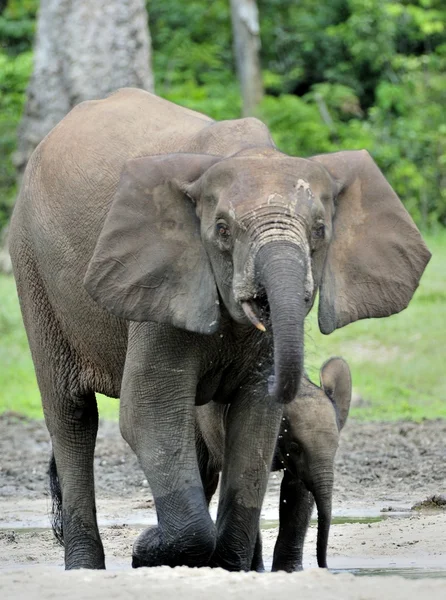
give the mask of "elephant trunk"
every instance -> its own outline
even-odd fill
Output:
[[[279,242],[270,242],[261,247],[257,254],[256,261],[256,272],[259,282],[265,290],[270,309],[274,343],[274,375],[270,389],[270,394],[279,402],[287,403],[293,400],[297,394],[303,369],[303,345],[304,319],[306,314],[305,297],[306,261],[304,253],[299,246],[285,241]]]
[[[327,568],[327,548],[332,515],[333,472],[333,468],[319,472],[313,480],[313,487],[312,491],[316,503],[318,515],[317,550],[317,560],[319,568]]]

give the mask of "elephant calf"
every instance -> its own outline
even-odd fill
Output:
[[[323,363],[320,372],[320,388],[303,377],[298,396],[284,408],[284,414],[272,465],[272,471],[284,470],[280,494],[280,528],[274,551],[272,571],[282,570],[290,572],[302,569],[304,539],[309,525],[315,501],[318,513],[317,558],[319,567],[327,567],[326,555],[331,518],[334,462],[339,440],[340,432],[345,424],[350,406],[352,390],[350,368],[342,358],[334,357]],[[209,503],[216,490],[223,463],[227,406],[213,402],[197,408],[197,445],[200,468],[207,500]],[[260,533],[252,565],[254,570],[263,570]]]

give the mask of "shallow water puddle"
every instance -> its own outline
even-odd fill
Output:
[[[367,558],[350,558],[334,557],[329,560],[330,570],[333,574],[342,573],[350,573],[356,576],[398,576],[411,579],[434,578],[446,578],[446,566],[442,557],[420,557],[416,560],[384,556],[379,557]]]
[[[333,517],[332,521],[332,525],[341,524],[351,524],[355,523],[364,524],[379,522],[385,519],[387,517],[379,516],[374,517]],[[279,525],[279,521],[274,519],[275,520],[261,520],[261,530],[276,529]],[[311,525],[317,525],[317,518],[312,518],[310,522]]]
[[[351,516],[337,516],[332,518],[332,525],[343,524],[355,524],[353,523],[365,524],[379,522],[389,518],[404,518],[411,515],[408,513],[395,513],[391,515],[386,514],[372,517],[366,516],[353,517]],[[137,529],[143,529],[152,525],[156,525],[156,517],[146,519],[130,518],[121,520],[108,519],[99,520],[99,528],[110,527],[119,527],[128,526]],[[21,523],[16,521],[12,522],[2,522],[0,528],[0,532],[7,532],[12,531],[17,535],[39,532],[51,531],[51,527],[43,525],[43,519],[35,526],[27,526],[23,527]],[[280,525],[278,519],[261,519],[261,530],[267,530],[276,528]],[[311,525],[317,525],[317,518],[311,518]]]
[[[332,519],[332,525],[349,524],[364,524],[375,523],[389,519],[400,519],[412,516],[410,512],[401,512],[395,513],[385,513],[375,516],[334,516]],[[265,530],[277,528],[279,525],[279,519],[273,519],[269,520],[263,519],[261,521],[261,529]],[[317,525],[317,518],[312,518],[310,522],[313,525]]]
[[[373,569],[369,568],[332,571],[330,572],[337,573],[348,572],[357,576],[398,576],[410,579],[422,579],[429,578],[427,579],[446,578],[446,569],[424,568],[417,567],[409,568],[399,568],[391,567],[393,568]]]
[[[395,557],[382,556],[373,558],[361,557],[329,557],[329,571],[334,574],[348,573],[357,576],[399,576],[405,578],[415,579],[434,578],[446,578],[446,566],[443,558],[430,557],[426,557],[415,560],[395,559]],[[311,568],[318,568],[314,558],[308,561],[304,561],[304,570]],[[271,568],[272,562],[272,557],[268,557],[265,561],[265,567],[268,572]]]
[[[128,502],[123,509],[123,502],[114,503],[109,501],[101,501],[98,507],[98,523],[100,528],[126,525],[137,528],[157,524],[156,513],[153,506],[147,507],[142,501]],[[48,502],[40,501],[30,501],[23,505],[17,506],[8,502],[0,503],[0,531],[28,528],[43,530],[48,529],[50,524],[50,506]],[[411,515],[410,510],[407,506],[395,508],[388,512],[382,512],[382,504],[378,503],[366,508],[355,506],[349,507],[341,506],[333,510],[333,524],[352,523],[372,523],[389,518],[399,518]],[[270,529],[278,526],[279,511],[276,501],[273,506],[266,502],[261,514],[262,528]],[[211,515],[215,520],[217,513],[217,501],[211,504],[210,511]],[[312,523],[316,523],[317,512],[314,510]]]
[[[356,514],[349,511],[345,514],[335,514],[332,518],[332,525],[347,524],[363,524],[374,523],[389,519],[400,519],[409,517],[412,513],[409,511],[396,511],[383,513],[374,509],[360,511]],[[100,528],[128,526],[136,529],[156,525],[157,521],[155,512],[152,508],[151,510],[134,510],[120,518],[102,518],[99,514],[98,523]],[[23,521],[0,521],[0,532],[4,532],[13,530],[17,535],[28,533],[50,531],[49,518],[35,515],[27,515]],[[277,528],[279,525],[277,510],[267,510],[262,511],[261,526],[262,531]],[[313,525],[317,525],[316,512],[310,522]],[[211,508],[211,515],[215,520],[216,516],[216,508]]]

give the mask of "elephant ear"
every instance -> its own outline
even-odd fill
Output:
[[[335,330],[359,319],[388,316],[404,309],[412,297],[431,255],[414,223],[398,197],[368,153],[364,151],[347,151],[322,155],[311,158],[326,167],[334,180],[338,195],[335,201],[332,238],[326,257],[320,288],[319,311],[319,325],[322,333],[328,334]]]
[[[343,428],[347,419],[350,407],[352,394],[352,385],[350,369],[346,361],[339,357],[332,357],[323,364],[320,371],[320,385],[325,393],[335,405],[337,410],[339,430]]]
[[[168,155],[144,157],[127,161],[121,175],[120,181],[84,279],[84,284],[89,294],[103,307],[116,316],[135,321],[153,321],[167,323],[193,332],[211,333],[217,329],[220,312],[216,286],[209,260],[201,241],[199,220],[193,203],[182,190],[220,159],[214,156],[187,154],[172,154]]]

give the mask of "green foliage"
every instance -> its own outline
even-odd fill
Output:
[[[281,76],[281,85],[270,89],[267,82],[266,91],[277,94],[284,93],[295,93],[302,95],[308,91],[314,83],[327,80],[333,81],[331,70],[332,65],[339,65],[342,59],[343,46],[342,41],[330,38],[327,34],[327,28],[344,20],[348,14],[345,0],[334,0],[319,2],[308,0],[258,0],[259,11],[261,19],[262,63],[265,68]],[[337,70],[337,82],[341,72]],[[346,85],[351,85],[347,80]]]
[[[39,0],[9,0],[4,6],[0,5],[0,158],[0,232],[8,220],[16,194],[16,175],[12,157],[16,147],[16,133],[25,101],[25,92],[32,68],[32,55],[31,51],[35,28],[35,18]]]
[[[316,3],[311,0],[258,0],[261,21],[262,57],[266,95],[257,114],[268,124],[279,148],[287,153],[303,155],[347,149],[368,148],[420,227],[429,228],[446,224],[446,164],[444,107],[446,103],[446,40],[444,28],[446,9],[441,0],[322,0]],[[200,0],[183,3],[178,0],[152,0],[148,2],[154,50],[157,91],[165,97],[220,119],[239,116],[240,106],[232,53],[229,2],[221,0],[210,3]]]
[[[16,132],[25,101],[25,91],[32,67],[32,54],[30,50],[11,57],[0,50],[0,153],[1,157],[0,164],[0,232],[6,224],[16,195],[16,174],[13,162],[13,156],[16,146]]]
[[[16,174],[13,162],[13,156],[16,146],[16,133],[25,101],[25,92],[32,68],[32,45],[36,23],[35,19],[38,6],[38,0],[10,0],[0,4],[0,158],[0,232],[7,223],[16,194]]]
[[[259,116],[270,126],[276,145],[282,150],[290,154],[304,156],[320,152],[330,151],[332,146],[330,139],[331,132],[330,127],[325,124],[322,119],[315,103],[311,102],[293,95],[284,94],[279,97],[265,96],[259,109]]]
[[[276,143],[285,152],[302,155],[345,149],[368,148],[416,221],[424,229],[446,224],[446,124],[443,114],[446,103],[446,4],[440,0],[262,0],[257,0],[261,23],[262,50],[261,55],[266,95],[257,113],[270,127]],[[237,118],[242,111],[233,55],[229,0],[147,0],[152,38],[156,89],[160,95],[218,119]],[[38,0],[8,0],[4,9],[0,3],[0,153],[4,157],[0,169],[0,228],[7,218],[15,193],[12,157],[15,146],[14,136],[24,102],[24,90],[31,67],[30,51]]]
[[[349,362],[352,372],[354,390],[363,400],[363,405],[352,409],[353,418],[381,420],[446,418],[446,378],[443,347],[446,336],[446,232],[433,236],[427,236],[427,243],[433,255],[424,275],[421,284],[408,308],[399,314],[389,318],[359,321],[339,330],[325,337],[318,331],[316,307],[306,321],[306,366],[313,381],[318,382],[319,367],[329,356],[341,355]],[[42,417],[39,393],[35,379],[32,362],[21,318],[13,277],[0,276],[0,412],[13,411],[37,418]],[[118,404],[115,400],[99,396],[99,410],[102,418],[118,418]]]
[[[215,86],[222,91],[226,85],[234,81],[229,4],[228,0],[215,0],[208,2],[201,0],[191,0],[184,2],[177,0],[152,0],[147,3],[150,17],[150,27],[152,38],[154,67],[157,78],[158,89],[165,95],[175,86],[181,86],[187,83],[198,86],[204,86],[210,89]]]
[[[215,120],[233,119],[240,117],[241,107],[241,100],[238,87],[235,81],[225,86],[215,86],[209,87],[196,85],[191,80],[171,87],[161,95],[171,101],[194,110],[212,116]]]
[[[424,227],[433,226],[437,223],[446,224],[446,125],[444,108],[446,104],[446,81],[443,74],[446,67],[446,51],[443,55],[414,57],[406,61],[400,72],[399,82],[395,84],[384,81],[379,84],[376,91],[377,99],[376,106],[371,109],[369,119],[374,131],[374,146],[376,158],[396,190],[404,200],[406,206],[416,221]]]
[[[39,3],[39,0],[8,0],[3,2],[4,6],[0,5],[0,48],[10,54],[14,55],[20,52],[25,52],[31,49],[35,31],[35,19]]]

